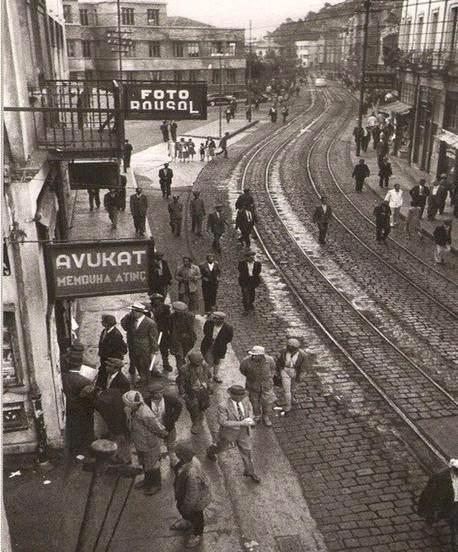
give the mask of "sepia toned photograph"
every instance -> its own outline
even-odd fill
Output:
[[[2,74],[2,356],[2,552],[345,552],[458,552],[458,0],[2,0],[0,9]]]

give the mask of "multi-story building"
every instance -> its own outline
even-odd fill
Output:
[[[147,0],[120,0],[120,38],[118,32],[117,0],[64,0],[70,76],[74,78],[107,79],[119,79],[120,59],[124,80],[208,81],[209,91],[218,91],[222,83],[226,92],[243,89],[245,85],[245,51],[244,30],[237,28],[220,28],[181,17],[167,17],[167,3]]]
[[[262,59],[271,54],[274,54],[278,56],[281,55],[282,50],[282,46],[274,41],[269,35],[268,35],[260,39],[252,42],[251,47],[252,51],[257,57]]]
[[[399,59],[401,84],[400,89],[400,100],[411,106],[409,155],[411,162],[433,175],[446,172],[451,182],[456,182],[458,173],[457,155],[458,139],[458,0],[430,0],[419,3],[412,0],[403,0],[402,15],[399,40],[400,54]]]
[[[296,47],[297,57],[300,63],[301,67],[313,69],[316,68],[320,68],[324,59],[324,40],[317,35],[316,40],[299,40],[295,42]]]
[[[39,139],[44,137],[43,113],[26,111],[9,111],[8,108],[33,108],[37,103],[35,92],[45,86],[46,79],[61,79],[67,76],[65,48],[65,29],[61,2],[54,0],[30,2],[26,0],[6,0],[4,4],[2,34],[4,73],[3,87],[4,121],[4,182],[2,204],[3,255],[3,361],[2,365],[3,387],[3,444],[5,452],[19,452],[36,451],[38,443],[42,448],[46,442],[58,446],[62,444],[64,418],[63,399],[59,369],[59,341],[68,327],[62,309],[56,308],[48,296],[42,239],[64,238],[68,215],[68,187],[60,164],[49,161],[46,149],[39,149]]]

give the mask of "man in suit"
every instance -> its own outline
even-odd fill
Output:
[[[99,340],[98,352],[100,359],[100,366],[97,378],[97,386],[104,388],[107,380],[106,362],[108,358],[114,358],[122,360],[127,351],[127,346],[121,333],[116,326],[117,322],[114,316],[107,314],[103,314],[101,318],[101,323],[104,329],[101,333]]]
[[[183,215],[183,204],[179,200],[179,196],[173,196],[172,201],[168,203],[169,221],[170,227],[173,235],[178,237],[181,235],[181,231]]]
[[[233,340],[233,327],[225,322],[226,314],[220,311],[215,311],[205,323],[203,329],[204,336],[201,345],[201,351],[209,365],[213,367],[213,380],[217,383],[223,383],[219,376],[220,363],[226,354],[228,344]]]
[[[61,359],[63,392],[66,398],[66,421],[65,434],[66,444],[70,454],[76,454],[81,453],[86,454],[87,450],[94,439],[94,413],[93,400],[91,396],[93,390],[90,380],[80,374],[80,370],[83,362],[84,347],[81,343],[75,342],[69,348]]]
[[[132,311],[121,319],[121,325],[127,333],[127,342],[130,359],[130,366],[129,371],[134,381],[136,369],[141,379],[141,385],[147,385],[150,380],[150,371],[149,369],[153,355],[157,352],[158,348],[157,340],[158,334],[156,323],[145,315],[149,314],[142,303],[134,303],[129,309]]]
[[[244,309],[244,314],[254,310],[255,292],[261,281],[260,274],[261,274],[262,266],[260,262],[255,260],[255,253],[252,251],[247,251],[244,260],[239,262],[238,267],[239,276],[238,279],[242,294],[242,298]]]
[[[180,389],[180,377],[185,357],[193,347],[197,338],[194,328],[195,315],[188,310],[188,306],[181,301],[177,301],[172,304],[172,313],[170,319],[170,351],[175,357],[178,374],[177,379],[177,384]]]
[[[118,214],[120,202],[118,190],[112,188],[109,192],[104,195],[104,206],[107,212],[108,212],[109,218],[112,224],[112,229],[116,229],[117,227]]]
[[[310,362],[310,357],[305,351],[301,349],[299,340],[290,337],[287,342],[286,346],[280,353],[276,360],[276,365],[277,373],[281,379],[285,402],[284,409],[284,413],[289,413],[292,408],[292,403],[295,398],[294,393],[296,385],[300,380],[303,373],[308,369]]]
[[[159,177],[160,187],[162,192],[162,196],[168,198],[171,194],[171,188],[173,176],[173,170],[169,168],[169,163],[165,163],[163,168],[159,169]]]
[[[331,207],[327,203],[327,197],[322,195],[321,200],[321,205],[316,208],[313,217],[313,221],[317,224],[319,232],[319,243],[323,245],[326,243],[326,237],[328,229],[329,224],[332,218],[332,211]]]
[[[168,432],[165,438],[165,442],[169,455],[170,463],[172,467],[177,464],[178,460],[176,456],[175,451],[177,436],[175,425],[181,415],[182,409],[182,403],[177,397],[169,393],[164,393],[164,385],[160,382],[153,382],[148,385],[148,393],[145,402],[151,409],[157,420],[164,428]]]
[[[376,238],[377,242],[385,243],[391,230],[390,220],[391,218],[391,209],[387,200],[382,200],[374,209],[373,213],[375,217],[376,231]]]
[[[191,231],[200,237],[202,234],[202,225],[205,215],[206,215],[205,204],[203,200],[200,196],[200,190],[193,190],[193,198],[190,202],[191,226]]]
[[[238,210],[244,207],[248,210],[254,215],[255,213],[255,205],[253,196],[252,196],[250,188],[244,188],[243,192],[237,199],[234,207]]]
[[[273,389],[273,377],[276,371],[275,362],[273,358],[265,353],[264,347],[260,346],[253,346],[246,357],[241,361],[239,369],[242,375],[246,376],[246,389],[248,390],[250,401],[253,406],[254,414],[254,418],[256,422],[262,420],[267,427],[271,427],[272,423],[270,419],[273,404],[276,399]]]
[[[133,152],[133,148],[132,144],[129,143],[128,139],[125,139],[125,142],[123,150],[123,163],[124,173],[126,173],[128,168],[130,168],[130,164],[132,152]]]
[[[128,431],[122,395],[130,390],[130,385],[128,380],[121,371],[124,363],[120,358],[106,358],[106,366],[107,378],[103,385],[97,384],[95,392],[95,409],[102,417],[108,429],[111,438],[118,446],[115,459],[116,463],[130,464],[131,460],[130,445],[128,437]]]
[[[225,132],[224,136],[221,139],[219,143],[219,147],[221,151],[217,152],[216,155],[220,155],[223,154],[224,158],[228,158],[228,153],[227,149],[228,141],[230,134],[229,132]],[[229,122],[230,118],[228,121]]]
[[[206,261],[199,266],[202,279],[202,291],[204,302],[204,309],[207,314],[216,308],[216,300],[220,274],[221,273],[219,265],[215,260],[214,255],[210,254],[206,256]]]
[[[353,170],[352,176],[355,180],[355,191],[359,193],[363,190],[363,187],[365,179],[370,176],[370,171],[368,167],[365,163],[364,159],[360,159],[358,163],[355,166]]]
[[[192,259],[189,257],[183,257],[183,261],[182,265],[178,266],[175,272],[175,278],[178,283],[178,299],[188,305],[190,311],[194,312],[198,310],[198,282],[201,278],[201,273],[199,267],[192,263]]]
[[[215,211],[210,213],[207,220],[207,229],[209,233],[213,236],[213,240],[212,247],[217,253],[221,253],[221,249],[220,240],[225,230],[227,223],[224,216],[222,210],[224,205],[218,204],[215,207]]]
[[[420,179],[419,184],[413,187],[409,192],[412,199],[412,206],[416,207],[420,207],[421,210],[420,214],[420,218],[422,218],[428,197],[430,192],[429,188],[426,184],[426,179]]]
[[[244,466],[244,476],[249,477],[256,483],[261,483],[260,478],[255,474],[252,458],[252,446],[251,429],[255,424],[253,417],[253,409],[245,389],[239,385],[233,385],[228,389],[229,397],[226,401],[220,404],[218,408],[218,417],[219,429],[217,441],[208,447],[207,452],[207,458],[213,461],[217,459],[217,454],[225,450],[235,443],[240,453]]]
[[[172,275],[167,261],[163,260],[163,252],[156,251],[153,255],[152,261],[149,268],[150,288],[150,294],[157,293],[161,295],[165,298],[168,292],[168,288],[172,281]]]
[[[148,201],[146,197],[142,192],[142,188],[137,188],[135,194],[131,195],[130,200],[130,208],[133,219],[135,230],[136,236],[144,237],[145,233],[146,215],[148,207]]]
[[[162,357],[163,369],[166,372],[172,372],[172,367],[170,366],[168,358],[170,346],[170,323],[171,311],[170,306],[164,303],[164,296],[157,293],[150,294],[151,307],[151,311],[157,326],[160,337],[159,349]]]
[[[249,248],[251,246],[250,235],[253,230],[254,226],[254,214],[243,206],[237,211],[236,219],[235,228],[240,230],[241,234],[239,240],[241,244]]]
[[[458,532],[458,458],[452,458],[449,462],[448,468],[432,475],[420,497],[418,505],[418,514],[425,519],[427,524],[430,525],[443,519],[447,520],[450,528],[451,552],[458,552],[458,546],[457,538]]]

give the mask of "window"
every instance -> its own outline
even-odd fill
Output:
[[[149,57],[161,57],[161,53],[160,42],[158,41],[150,41],[149,44]]]
[[[162,72],[160,71],[151,71],[151,80],[155,81],[159,81],[163,78],[161,76]]]
[[[444,120],[444,128],[453,132],[456,132],[458,128],[458,94],[453,95],[449,93],[446,99],[446,106]]]
[[[219,53],[223,53],[223,45],[221,41],[217,41],[219,42],[215,42],[211,43],[211,53],[214,54]]]
[[[67,53],[68,57],[76,57],[76,41],[74,40],[67,40]]]
[[[438,29],[438,22],[439,12],[437,11],[432,14],[431,25],[431,27],[429,35],[429,47],[430,49],[434,49],[436,44],[437,33]]]
[[[159,9],[147,9],[147,21],[148,25],[157,26],[159,25]]]
[[[183,74],[184,72],[179,70],[175,70],[174,73],[174,80],[177,82],[181,82],[183,79]]]
[[[188,57],[199,57],[199,43],[197,42],[189,42],[187,46]]]
[[[173,56],[176,57],[184,57],[184,43],[182,42],[174,42],[173,45]]]
[[[220,84],[220,80],[221,72],[219,69],[213,69],[212,72],[212,84]]]
[[[122,24],[125,25],[134,25],[135,21],[134,8],[122,8],[121,12],[121,16]]]
[[[199,80],[199,70],[189,70],[189,81],[194,82]]]
[[[227,69],[226,72],[227,83],[231,84],[235,84],[236,82],[236,70],[234,69]]]
[[[82,40],[82,57],[85,58],[91,58],[92,56],[92,48],[91,41],[87,40]]]
[[[86,9],[81,9],[79,10],[80,18],[80,24],[83,26],[87,26],[89,25],[89,21],[88,10]]]
[[[127,46],[127,47],[125,55],[127,57],[135,57],[136,55],[136,42],[131,40]]]
[[[72,6],[70,5],[64,4],[63,7],[63,12],[64,18],[66,23],[71,23],[73,22],[72,15]]]
[[[405,51],[410,49],[410,40],[412,24],[412,22],[410,19],[406,21],[405,26],[405,31],[402,38],[403,38],[403,43]]]
[[[3,316],[3,357],[2,368],[3,386],[10,386],[20,384],[18,372],[18,357],[17,338],[15,322],[15,316],[13,312],[4,311]]]
[[[11,274],[11,267],[9,259],[8,248],[6,238],[4,238],[3,243],[3,276],[10,276]]]
[[[457,51],[456,53],[457,48],[458,38],[458,7],[454,7],[451,11],[450,24],[451,22],[451,28],[449,32],[450,36],[450,51],[452,55],[452,59],[456,59]]]
[[[228,52],[230,56],[235,56],[236,54],[236,43],[234,42],[230,42],[228,45]]]
[[[420,50],[422,46],[422,38],[424,22],[424,18],[425,17],[421,16],[418,19],[417,25],[416,42],[416,46],[415,46],[417,50]]]

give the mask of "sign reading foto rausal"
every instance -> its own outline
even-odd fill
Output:
[[[146,240],[130,240],[128,241],[80,242],[54,243],[46,244],[46,264],[49,292],[54,299],[59,299],[135,293],[148,291],[148,272],[149,260],[153,253],[154,244]]]
[[[125,119],[158,120],[179,120],[186,119],[207,120],[207,105],[206,101],[207,91],[206,83],[162,82],[132,82],[124,85]]]

